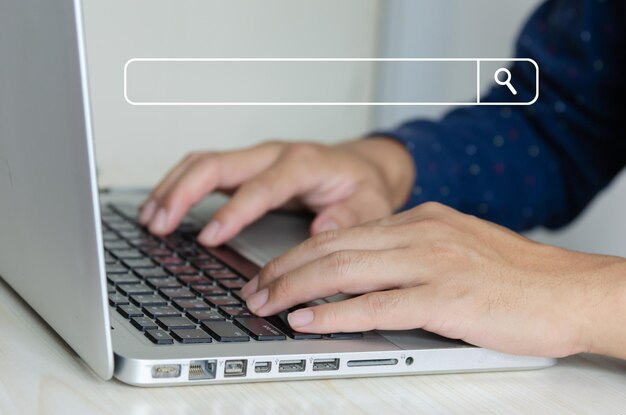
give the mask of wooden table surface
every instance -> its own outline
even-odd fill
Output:
[[[374,378],[256,383],[236,385],[186,386],[169,388],[139,388],[126,385],[116,380],[102,381],[87,368],[81,359],[0,279],[0,414],[142,414],[299,414],[386,414],[403,413],[516,414],[626,414],[626,361],[586,355],[562,359],[555,367],[531,371],[385,377]]]

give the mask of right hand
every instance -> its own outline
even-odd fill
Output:
[[[171,170],[154,190],[141,208],[139,221],[157,235],[166,235],[175,230],[189,209],[210,193],[217,191],[233,194],[228,202],[217,211],[198,237],[199,242],[208,246],[217,246],[236,236],[242,229],[271,210],[283,207],[291,208],[295,207],[306,208],[317,214],[311,225],[311,233],[316,234],[322,231],[351,226],[391,214],[405,202],[415,175],[413,164],[409,154],[399,143],[387,138],[372,138],[332,146],[308,143],[267,142],[244,150],[225,152],[200,152],[190,154]]]

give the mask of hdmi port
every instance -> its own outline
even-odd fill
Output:
[[[318,359],[313,361],[313,371],[327,371],[338,370],[339,368],[339,359]]]
[[[287,360],[279,362],[279,373],[302,372],[305,370],[305,360]]]

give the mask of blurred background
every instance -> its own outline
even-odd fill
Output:
[[[516,36],[527,17],[541,2],[537,0],[324,0],[229,0],[133,0],[86,0],[84,9],[100,186],[151,186],[178,160],[190,151],[231,149],[253,144],[266,139],[311,140],[330,143],[361,136],[374,129],[393,126],[408,118],[437,117],[449,109],[445,107],[272,107],[132,106],[125,101],[123,93],[123,67],[132,58],[324,57],[333,58],[414,57],[452,58],[512,56]],[[529,237],[580,250],[626,255],[626,221],[619,218],[626,205],[626,180],[623,175],[589,207],[575,223],[558,232],[533,231]],[[383,70],[358,71],[358,84],[337,85],[346,98],[382,100],[419,90],[453,98],[462,87],[459,74],[434,69],[415,73],[390,67]],[[192,85],[203,81],[191,76],[177,81]],[[302,84],[303,91],[317,91],[322,85]],[[489,87],[489,78],[484,78],[483,90]],[[243,84],[232,88],[251,88]]]

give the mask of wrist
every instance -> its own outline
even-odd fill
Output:
[[[595,298],[589,303],[586,328],[583,336],[582,351],[626,359],[626,260],[622,258],[606,257],[608,261],[606,265],[599,268],[598,272],[595,276],[596,281],[593,288],[589,291]]]
[[[339,147],[350,151],[368,160],[378,171],[382,177],[386,185],[394,210],[401,208],[407,201],[412,187],[416,179],[416,171],[412,157],[402,144],[391,138],[380,136],[346,142],[339,145]]]

